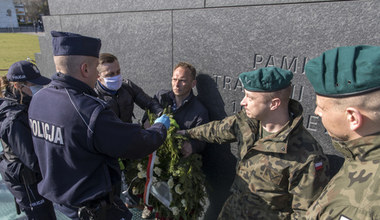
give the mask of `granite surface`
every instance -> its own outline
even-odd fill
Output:
[[[341,156],[331,147],[331,142],[319,118],[314,114],[315,102],[314,92],[304,74],[304,66],[307,61],[317,56],[326,50],[339,46],[362,44],[380,45],[380,28],[378,24],[379,18],[380,0],[345,1],[251,0],[163,1],[128,1],[114,0],[106,3],[99,1],[49,0],[52,16],[44,17],[46,35],[40,38],[41,54],[37,54],[36,58],[43,75],[51,76],[55,70],[52,59],[50,30],[57,30],[74,32],[103,39],[101,52],[112,52],[119,58],[123,77],[130,79],[152,96],[160,89],[170,89],[172,67],[181,60],[192,63],[198,71],[196,93],[209,110],[211,120],[219,120],[240,110],[240,101],[244,95],[238,77],[239,73],[269,66],[276,66],[292,70],[294,74],[292,98],[300,101],[304,108],[304,125],[323,147],[325,152],[330,155],[334,171],[338,170],[342,162]],[[236,144],[222,146],[210,145],[204,153],[204,166],[210,185],[210,206],[204,219],[214,219],[228,194],[228,188],[233,180],[237,149]],[[144,112],[136,106],[136,123]]]

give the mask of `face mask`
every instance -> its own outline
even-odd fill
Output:
[[[43,86],[41,85],[34,85],[29,87],[32,93],[32,95],[36,94],[39,90],[43,88]]]
[[[115,91],[119,89],[121,87],[122,83],[122,78],[121,74],[118,75],[113,77],[109,77],[103,78],[105,83],[105,85],[104,86],[109,89]]]

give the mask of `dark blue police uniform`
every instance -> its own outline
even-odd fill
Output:
[[[38,193],[37,184],[41,179],[38,161],[34,151],[30,127],[28,117],[28,107],[32,97],[19,91],[14,89],[12,85],[8,85],[2,92],[3,98],[0,99],[0,136],[3,149],[0,158],[0,173],[5,184],[14,197],[19,207],[25,214],[27,219],[50,220],[56,219],[53,204]],[[42,85],[47,84],[50,80],[41,76],[34,64],[26,61],[20,61],[13,64],[9,69],[7,75],[7,79],[12,82],[17,81],[25,82],[28,81],[33,81]]]
[[[143,130],[139,125],[124,123],[111,111],[104,101],[97,98],[94,90],[83,82],[65,74],[58,73],[52,77],[52,81],[48,88],[43,89],[33,97],[29,110],[29,117],[36,154],[38,158],[43,179],[38,185],[38,189],[41,194],[55,203],[59,204],[58,208],[72,219],[78,219],[77,211],[82,207],[100,207],[104,202],[108,203],[106,214],[101,219],[130,219],[131,215],[128,210],[117,195],[113,195],[112,191],[119,186],[121,178],[117,158],[121,157],[133,159],[144,157],[158,148],[166,138],[166,127],[161,123],[157,123],[147,130]],[[94,45],[88,44],[89,49]]]
[[[4,151],[3,157],[0,160],[0,172],[4,182],[9,190],[15,198],[22,211],[24,211],[28,219],[43,219],[50,220],[55,219],[54,209],[52,203],[41,196],[37,190],[37,184],[41,177],[39,173],[38,162],[34,153],[32,139],[30,129],[28,124],[27,105],[19,104],[16,100],[9,98],[0,99],[0,135],[2,144]]]

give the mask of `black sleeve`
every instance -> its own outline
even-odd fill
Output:
[[[153,98],[154,102],[158,104],[159,105],[162,112],[163,112],[163,109],[168,107],[169,103],[168,104],[169,98],[167,96],[168,91],[166,90],[160,90],[155,94]],[[148,118],[147,114],[145,112],[142,118],[142,123],[144,123]]]
[[[142,88],[141,88],[132,82],[133,81],[128,80],[127,83],[133,92],[132,96],[133,96],[134,101],[140,108],[145,110],[148,109],[155,114],[158,115],[161,113],[162,113],[163,109],[156,99],[154,99],[145,93]]]
[[[38,164],[38,160],[34,150],[32,139],[31,130],[29,126],[28,121],[27,115],[21,115],[11,123],[7,132],[7,143],[10,147],[15,155],[20,159],[23,164],[32,170],[39,173],[40,172]]]
[[[139,124],[123,123],[114,113],[109,110],[105,110],[99,114],[98,118],[95,125],[94,136],[94,143],[96,150],[107,155],[115,158],[120,157],[131,159],[141,158],[148,155],[162,145],[166,137],[167,132],[165,126],[160,123],[156,123],[146,130],[142,129]]]

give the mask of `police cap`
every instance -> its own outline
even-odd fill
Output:
[[[324,52],[320,56],[313,59],[308,62],[305,67],[306,75],[314,88],[316,94],[328,97],[342,97],[353,96],[380,89],[380,46],[358,45],[354,46],[339,47]]]
[[[39,70],[36,65],[27,61],[18,61],[10,66],[10,67],[7,74],[7,80],[12,82],[19,81],[27,81],[40,85],[44,85],[49,84],[51,80],[41,75]]]
[[[50,31],[53,38],[52,42],[53,48],[53,52],[54,56],[62,56],[75,55],[90,56],[98,58],[99,57],[99,53],[101,46],[101,40],[97,38],[88,37],[73,33],[68,32],[64,32]]]
[[[282,69],[277,67],[265,67],[254,71],[241,73],[239,76],[240,81],[242,82],[244,89],[249,91],[260,92],[271,92],[280,90],[285,88],[289,86],[293,77],[293,73],[291,71]]]

